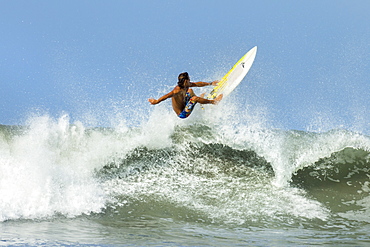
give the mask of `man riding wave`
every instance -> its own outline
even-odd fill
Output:
[[[147,100],[153,105],[157,104],[169,98],[172,98],[172,105],[173,109],[177,115],[181,118],[186,118],[190,115],[193,110],[196,103],[205,104],[216,104],[221,100],[223,96],[222,94],[217,97],[213,100],[205,99],[202,94],[201,97],[195,95],[191,87],[198,87],[211,86],[209,85],[216,86],[218,83],[218,81],[214,81],[210,83],[206,82],[190,82],[190,78],[187,72],[185,72],[178,75],[178,83],[172,91],[164,95],[157,100],[152,98]]]

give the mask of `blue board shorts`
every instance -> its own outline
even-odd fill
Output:
[[[183,119],[188,117],[191,113],[193,111],[194,107],[195,106],[197,102],[196,103],[193,97],[192,98],[189,92],[187,92],[185,98],[185,107],[183,111],[178,115],[178,117]]]

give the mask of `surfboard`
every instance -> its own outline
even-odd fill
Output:
[[[215,99],[218,95],[223,94],[223,98],[229,95],[240,83],[244,78],[250,69],[254,61],[256,54],[257,50],[257,46],[255,46],[244,55],[231,69],[220,81],[206,97],[208,99]]]

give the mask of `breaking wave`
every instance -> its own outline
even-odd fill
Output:
[[[323,133],[278,130],[239,124],[231,126],[205,119],[195,122],[179,122],[170,116],[166,122],[151,119],[136,128],[122,124],[114,128],[87,128],[80,122],[70,123],[70,118],[66,115],[56,120],[46,116],[34,117],[27,126],[0,126],[0,221],[24,219],[39,219],[57,217],[75,217],[83,215],[118,215],[123,218],[143,214],[163,214],[184,220],[218,222],[236,224],[280,224],[291,224],[302,219],[328,221],[335,213],[347,218],[356,219],[359,212],[366,214],[361,220],[370,220],[370,173],[370,137],[345,130],[334,130]]]

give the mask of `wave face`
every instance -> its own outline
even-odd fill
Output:
[[[256,226],[303,224],[301,222],[331,222],[335,217],[370,222],[370,137],[345,130],[334,130],[323,133],[269,129],[247,123],[229,125],[231,121],[213,121],[195,116],[193,121],[179,121],[169,113],[164,122],[155,114],[138,127],[131,127],[121,124],[114,128],[87,128],[80,122],[71,123],[67,115],[56,120],[46,116],[32,118],[26,126],[0,126],[0,221],[62,217],[74,217],[85,215],[104,217],[118,217],[124,220],[145,215],[189,221]]]

